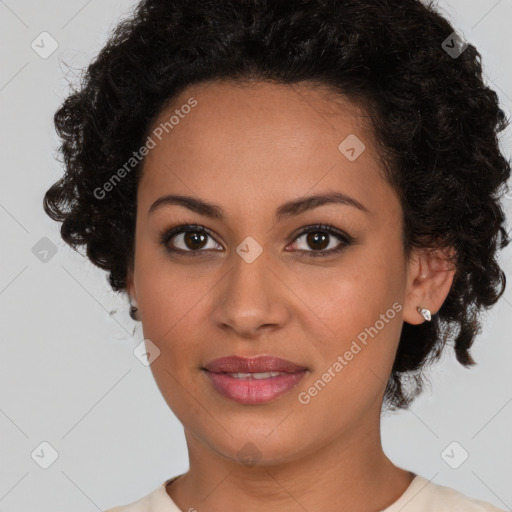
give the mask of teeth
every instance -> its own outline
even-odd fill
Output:
[[[284,373],[283,372],[273,371],[269,372],[255,373],[228,373],[231,377],[239,379],[244,379],[251,378],[251,377],[255,379],[263,379],[275,377],[280,375]]]

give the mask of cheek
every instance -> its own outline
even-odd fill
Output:
[[[294,280],[294,291],[324,323],[327,332],[341,333],[345,336],[354,334],[354,329],[367,327],[372,324],[396,301],[401,301],[403,290],[403,277],[400,272],[396,257],[381,253],[377,248],[361,247],[345,259],[335,268],[316,268],[312,267]]]
[[[146,278],[139,294],[140,302],[143,307],[141,314],[143,321],[145,336],[153,340],[162,350],[166,349],[171,357],[177,353],[194,350],[194,341],[198,338],[197,333],[204,321],[200,317],[205,314],[203,310],[211,287],[204,281],[185,279],[184,274],[177,271],[162,274],[155,269]]]
[[[205,270],[205,265],[195,264],[191,258],[183,264],[178,264],[178,260],[171,259],[163,246],[159,245],[157,241],[151,240],[149,234],[143,232],[137,241],[134,276],[140,313],[143,320],[144,332],[147,337],[166,343],[166,339],[172,339],[180,333],[184,333],[195,325],[194,319],[201,307],[201,299],[207,295],[212,285]]]
[[[312,340],[323,340],[315,343],[323,357],[323,367],[316,369],[321,372],[325,371],[337,361],[338,355],[343,357],[344,377],[355,384],[358,380],[367,378],[370,369],[386,382],[393,363],[400,335],[402,323],[403,295],[404,276],[401,271],[401,260],[399,254],[393,255],[382,246],[376,244],[372,248],[368,246],[356,252],[329,275],[325,276],[325,269],[318,269],[316,275],[308,273],[301,281],[301,287],[297,295],[308,298],[302,314],[312,319],[304,328],[308,331],[308,338]]]
[[[206,278],[190,280],[189,273],[182,272],[176,265],[165,264],[161,265],[154,263],[144,266],[138,266],[139,275],[138,296],[143,324],[144,339],[148,339],[158,347],[160,354],[152,363],[150,367],[156,383],[168,405],[182,421],[189,417],[202,416],[197,400],[191,399],[191,395],[196,397],[194,379],[197,379],[199,361],[198,356],[204,348],[205,338],[200,335],[205,321],[198,317],[205,314],[204,309],[205,300],[211,286],[207,284]]]
[[[324,418],[318,424],[318,428],[322,428],[322,423],[335,403],[342,409],[347,418],[358,419],[380,399],[389,377],[394,360],[402,326],[401,305],[388,290],[387,286],[369,286],[361,279],[351,281],[342,281],[335,289],[331,286],[328,294],[322,297],[319,293],[316,297],[322,323],[329,326],[320,332],[328,334],[315,336],[315,329],[310,329],[308,338],[315,341],[316,346],[322,357],[316,362],[313,376],[302,390],[306,395],[304,399],[315,396],[307,407],[311,417]],[[349,421],[340,418],[340,422]]]

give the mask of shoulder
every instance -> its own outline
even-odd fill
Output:
[[[168,495],[166,489],[167,484],[177,479],[182,475],[178,475],[167,480],[161,484],[151,492],[135,502],[126,505],[113,507],[103,511],[104,512],[159,512],[163,510],[167,512],[180,512],[179,509]]]
[[[104,511],[102,512],[151,512],[155,509],[152,507],[152,503],[156,494],[160,492],[161,485],[156,489],[149,494],[132,503],[120,506],[117,506]]]
[[[462,493],[453,488],[434,483],[421,476],[417,476],[415,483],[415,494],[411,496],[408,504],[409,508],[405,507],[403,512],[411,511],[436,510],[436,512],[504,512],[504,509],[499,508],[487,502],[473,498]]]
[[[122,506],[118,506],[102,511],[103,512],[147,512],[151,511],[147,507],[140,503],[140,499],[139,501],[126,505]]]

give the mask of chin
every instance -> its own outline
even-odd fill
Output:
[[[230,424],[229,432],[234,436],[230,436],[221,426],[213,432],[210,428],[200,436],[196,435],[199,439],[213,451],[225,458],[247,467],[255,467],[274,466],[291,462],[301,457],[307,449],[304,445],[304,436],[298,432],[294,433],[283,429],[279,432],[279,428],[275,429],[282,419],[274,420],[272,426],[248,424],[244,426],[235,422]],[[243,435],[235,435],[236,432],[243,432]]]

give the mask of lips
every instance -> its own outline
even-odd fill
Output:
[[[261,356],[253,358],[245,358],[237,356],[231,356],[210,361],[203,369],[214,390],[224,397],[241,404],[248,405],[256,405],[268,402],[293,389],[307,373],[307,368],[277,357],[267,356]]]
[[[283,359],[271,356],[262,356],[251,358],[247,358],[236,356],[230,356],[214,360],[205,365],[205,369],[213,373],[254,373],[277,372],[293,373],[302,371],[308,369],[304,367]]]

